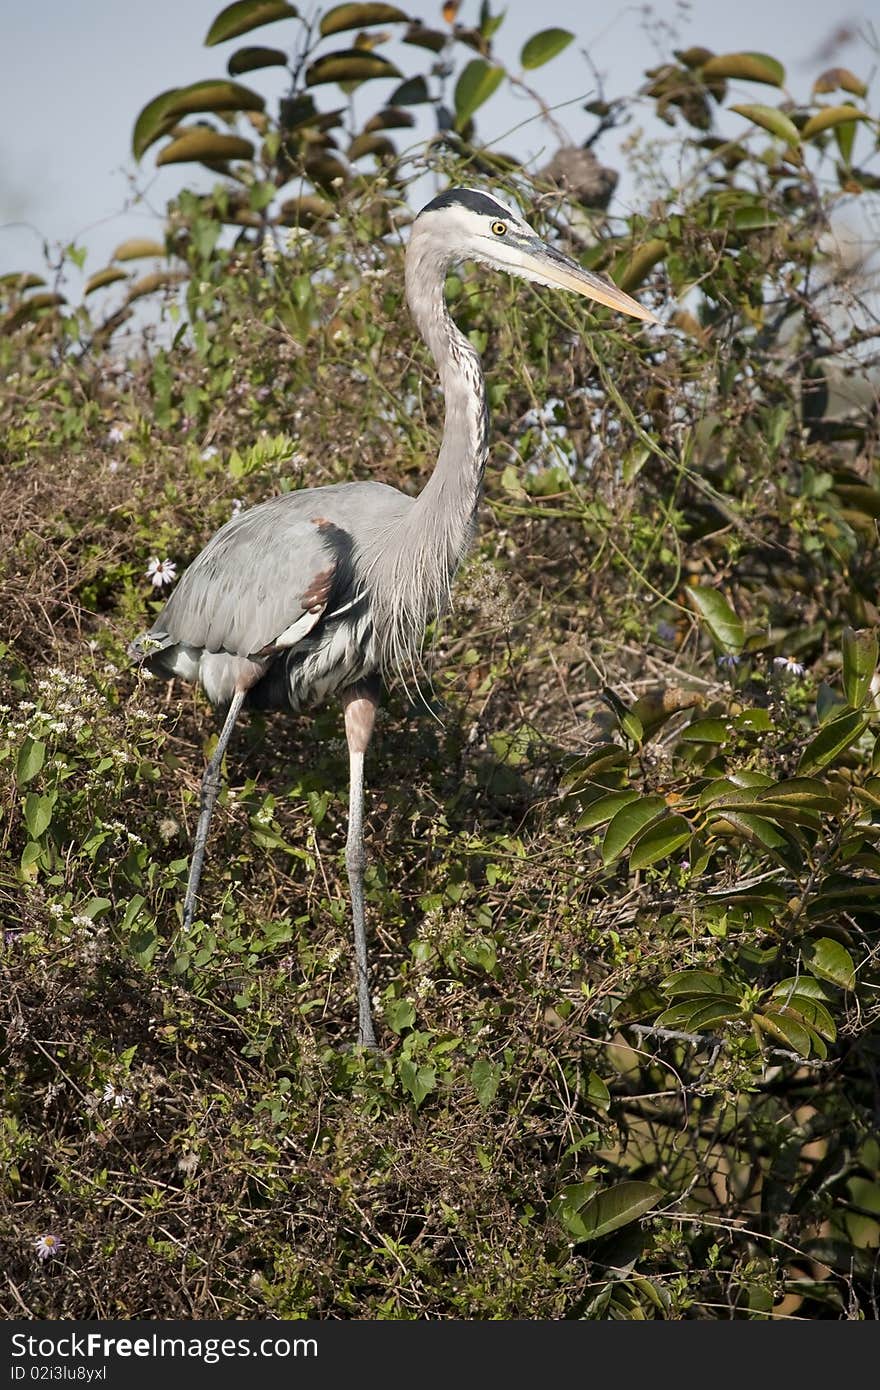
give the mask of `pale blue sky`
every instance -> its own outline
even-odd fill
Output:
[[[285,44],[283,23],[214,49],[204,49],[202,39],[224,0],[42,0],[41,4],[7,0],[1,22],[6,56],[0,102],[0,270],[41,268],[41,241],[77,243],[88,248],[87,273],[103,266],[117,243],[132,234],[158,234],[162,219],[145,207],[131,206],[134,174],[160,214],[166,199],[191,175],[186,167],[155,172],[151,153],[137,172],[130,155],[131,126],[141,105],[165,88],[224,73],[227,55],[243,43]],[[515,67],[522,43],[539,28],[558,26],[574,30],[579,42],[531,76],[537,89],[559,103],[574,102],[557,114],[573,141],[585,138],[592,121],[580,108],[594,84],[581,52],[586,49],[603,77],[607,97],[633,93],[645,68],[671,47],[661,37],[672,28],[675,47],[701,43],[719,52],[757,48],[787,61],[791,92],[807,96],[813,76],[830,62],[845,63],[867,77],[880,56],[863,39],[827,47],[836,28],[867,31],[872,22],[880,29],[880,0],[797,0],[797,4],[751,0],[723,3],[718,0],[659,0],[653,4],[593,4],[586,0],[548,0],[542,5],[509,0],[506,19],[496,39],[500,56]],[[530,114],[531,107],[500,92],[479,124],[482,136],[500,136]],[[553,136],[535,123],[501,144],[523,156],[554,148]],[[430,23],[439,24],[440,0],[404,0],[401,7]],[[271,71],[244,79],[271,97],[280,92],[283,74]],[[464,0],[459,18],[472,22],[479,10],[479,0]],[[599,147],[600,158],[615,165],[614,138]],[[730,99],[761,100],[761,91],[752,85]],[[381,95],[384,84],[374,83],[368,101]]]

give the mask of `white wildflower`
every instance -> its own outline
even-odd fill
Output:
[[[105,1085],[102,1097],[103,1102],[111,1105],[115,1109],[120,1109],[132,1103],[131,1094],[124,1090],[118,1090],[109,1082]]]
[[[782,673],[794,677],[798,677],[804,675],[806,669],[804,665],[798,662],[792,657],[783,655],[774,658],[773,665]]]
[[[159,589],[173,584],[176,578],[176,562],[169,559],[161,560],[156,556],[150,556],[148,562],[148,568],[144,576],[150,578],[153,587]]]
[[[286,238],[286,245],[288,250],[292,251],[296,250],[298,246],[303,247],[314,240],[313,236],[306,228],[296,226],[289,229]]]
[[[38,1259],[43,1262],[58,1255],[63,1247],[64,1243],[60,1237],[51,1233],[46,1233],[36,1238],[34,1244],[35,1252]]]

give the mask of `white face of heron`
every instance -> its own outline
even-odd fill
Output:
[[[418,216],[414,229],[419,237],[431,242],[431,250],[451,261],[474,260],[516,273],[525,273],[520,266],[522,252],[541,244],[536,232],[520,217],[505,205],[477,190],[457,189],[434,200]]]
[[[474,189],[452,189],[436,198],[420,212],[414,223],[412,235],[414,245],[431,259],[445,265],[464,260],[477,261],[537,283],[574,292],[644,321],[655,322],[655,316],[610,282],[588,271],[541,239],[527,222],[493,197]]]

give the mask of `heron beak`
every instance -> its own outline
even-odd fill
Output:
[[[572,291],[625,314],[649,323],[660,322],[654,314],[608,280],[584,269],[576,262],[538,239],[526,256],[528,272],[543,283]]]

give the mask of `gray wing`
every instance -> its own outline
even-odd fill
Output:
[[[291,645],[314,626],[330,603],[346,603],[353,578],[351,535],[319,514],[303,515],[311,509],[296,505],[296,493],[269,501],[233,519],[218,532],[184,573],[148,636],[213,652],[223,651],[243,657],[266,656]]]

